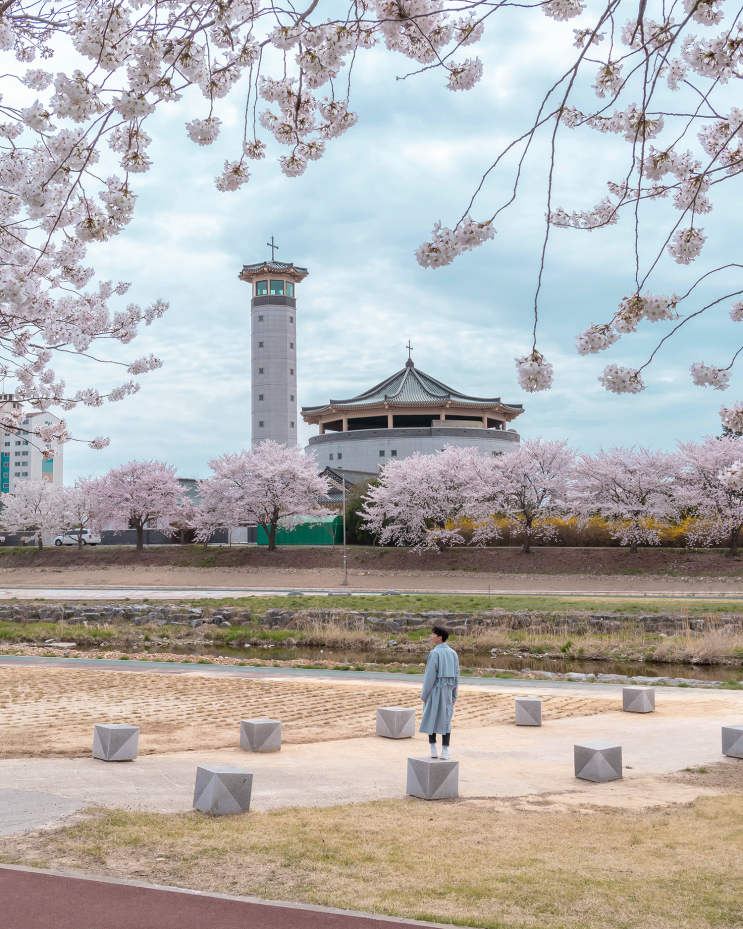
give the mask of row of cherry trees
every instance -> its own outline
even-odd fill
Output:
[[[564,442],[538,439],[524,442],[517,451],[507,455],[485,456],[476,449],[448,447],[437,453],[389,461],[375,486],[370,488],[363,508],[365,525],[382,543],[437,549],[466,541],[460,528],[464,523],[474,526],[471,542],[477,545],[498,538],[504,523],[523,531],[523,551],[528,553],[533,540],[550,540],[557,533],[556,518],[586,522],[598,514],[609,523],[613,537],[636,552],[638,544],[658,544],[662,528],[685,515],[694,515],[687,533],[689,544],[708,545],[725,541],[736,555],[743,517],[743,441],[735,437],[707,437],[700,442],[680,443],[676,452],[662,452],[641,447],[602,449],[593,454],[578,454]]]
[[[328,490],[326,479],[318,475],[314,459],[305,456],[300,448],[283,446],[268,440],[253,450],[224,455],[209,462],[214,476],[199,482],[199,501],[197,505],[187,494],[187,489],[177,479],[175,467],[156,461],[133,461],[111,470],[103,477],[79,481],[75,488],[56,487],[41,481],[17,481],[14,495],[6,495],[0,518],[3,527],[12,531],[33,530],[42,548],[42,536],[67,530],[76,532],[79,546],[83,544],[82,529],[136,529],[138,550],[143,548],[144,528],[149,526],[174,535],[183,530],[194,530],[196,539],[206,543],[216,530],[247,523],[262,525],[268,537],[270,551],[275,548],[276,529],[280,525],[291,526],[297,517],[315,516],[325,513],[317,502]]]

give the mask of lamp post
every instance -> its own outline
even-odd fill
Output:
[[[341,473],[342,485],[343,527],[343,566],[344,572],[343,579],[340,586],[348,586],[347,565],[346,534],[346,500],[345,479]]]

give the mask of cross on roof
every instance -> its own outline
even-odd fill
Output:
[[[279,246],[275,245],[274,242],[274,238],[272,235],[270,243],[266,243],[268,247],[270,247],[272,251],[272,256],[271,260],[274,261],[275,259],[274,251],[279,250]]]
[[[408,343],[405,347],[408,349],[409,355],[409,360],[410,360],[412,348],[413,348],[411,344],[410,343],[410,339]]]

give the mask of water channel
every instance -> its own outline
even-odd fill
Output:
[[[533,656],[502,656],[492,657],[486,653],[460,652],[460,667],[467,668],[500,669],[511,671],[530,669],[561,673],[567,672],[620,674],[630,676],[638,675],[706,680],[743,681],[743,668],[723,665],[695,665],[675,663],[650,663],[615,660],[590,660],[574,658],[544,659]],[[262,646],[252,646],[240,648],[200,646],[181,646],[170,644],[163,647],[149,646],[144,650],[151,654],[166,651],[172,654],[209,657],[258,658],[265,661],[288,661],[302,659],[313,661],[330,660],[337,664],[363,664],[376,663],[382,671],[384,665],[395,663],[417,665],[426,661],[426,654],[397,650],[393,648],[374,651],[364,651],[338,648]]]

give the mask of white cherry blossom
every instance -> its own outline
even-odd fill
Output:
[[[551,388],[553,383],[553,366],[545,360],[544,356],[535,349],[530,355],[515,359],[519,386],[529,392],[537,392]]]
[[[598,380],[607,391],[619,394],[627,393],[632,394],[638,393],[645,389],[639,370],[629,368],[615,364],[610,364],[604,370]]]
[[[715,389],[720,390],[726,390],[729,386],[730,372],[712,365],[706,365],[699,362],[695,362],[690,367],[693,383],[698,386],[711,386]]]

